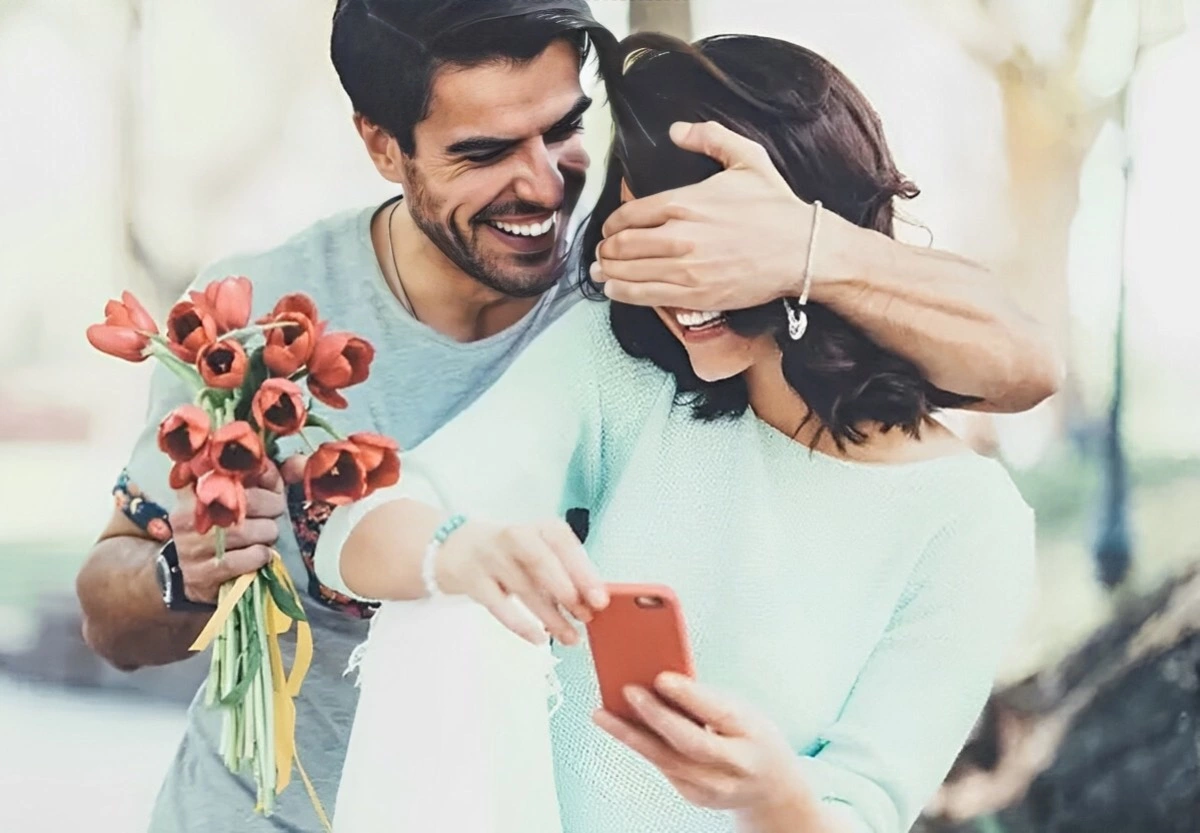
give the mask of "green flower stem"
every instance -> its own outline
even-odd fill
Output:
[[[316,447],[311,440],[303,430],[298,432],[300,437],[303,441],[310,452],[316,452]]]
[[[157,337],[151,341],[145,352],[159,361],[169,370],[193,389],[198,392],[205,389],[205,385],[199,373],[195,367],[182,361],[167,347],[164,339]]]
[[[340,441],[345,440],[345,437],[338,432],[330,423],[321,417],[315,414],[310,412],[306,421],[306,426],[318,427],[334,439]]]
[[[246,341],[269,330],[300,326],[294,322],[286,321],[261,325],[250,325],[246,327],[231,331],[219,337],[220,340],[232,340],[242,342]]]
[[[256,635],[262,651],[263,661],[260,665],[257,689],[254,703],[259,712],[257,724],[260,732],[257,761],[259,768],[260,799],[266,815],[271,815],[275,806],[276,773],[275,766],[275,723],[271,662],[265,627],[265,613],[264,582],[261,577],[256,577],[253,587],[254,618]]]
[[[244,761],[254,761],[256,753],[256,742],[258,737],[257,714],[258,710],[253,705],[259,694],[258,689],[259,676],[257,672],[251,681],[243,700],[238,706],[243,715],[244,735],[240,748],[241,756]]]

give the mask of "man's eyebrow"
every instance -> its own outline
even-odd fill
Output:
[[[451,155],[461,155],[491,153],[502,151],[518,143],[520,140],[508,138],[480,136],[465,139],[455,142],[446,148],[446,154]],[[565,115],[543,133],[550,133],[568,126],[576,122],[589,109],[594,101],[586,95],[581,95]]]

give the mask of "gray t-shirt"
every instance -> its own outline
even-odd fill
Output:
[[[267,313],[281,295],[296,291],[310,294],[332,330],[349,330],[369,340],[378,352],[368,381],[344,392],[351,406],[341,413],[315,406],[344,432],[367,430],[391,436],[405,449],[417,445],[473,401],[498,378],[523,348],[576,300],[570,271],[517,325],[484,340],[461,344],[415,321],[390,291],[376,259],[369,230],[375,207],[326,218],[273,250],[221,261],[201,273],[196,286],[229,275],[245,275],[254,282],[254,317]],[[270,820],[256,815],[253,782],[229,774],[218,754],[221,715],[204,707],[202,689],[190,706],[187,730],[159,794],[150,825],[151,833],[209,833],[213,831],[320,831],[320,825],[296,774]],[[278,547],[304,598],[315,641],[315,656],[297,703],[297,744],[299,756],[327,812],[332,813],[358,692],[345,673],[351,650],[366,638],[366,622],[317,602],[305,593],[309,583],[295,536],[286,522]],[[167,370],[155,369],[147,422],[127,467],[129,479],[151,500],[170,510],[173,496],[167,480],[169,462],[156,445],[156,427],[167,412],[192,398]],[[285,662],[291,665],[291,633],[284,644]],[[301,450],[281,443],[281,454]],[[495,441],[504,442],[501,426]]]

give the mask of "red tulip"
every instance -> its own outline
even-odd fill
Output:
[[[160,423],[158,431],[158,447],[176,463],[188,463],[203,451],[209,439],[211,424],[208,414],[202,409],[193,405],[183,405],[170,412]]]
[[[304,480],[306,499],[311,502],[325,502],[335,505],[347,504],[362,498],[367,493],[366,473],[358,446],[346,441],[323,443],[308,459],[305,465]]]
[[[253,287],[249,278],[239,276],[235,277],[231,276],[208,284],[202,293],[193,291],[189,294],[194,303],[207,309],[215,322],[219,335],[245,327],[249,323],[252,303]]]
[[[285,314],[299,314],[309,319],[318,328],[321,324],[317,308],[311,297],[303,293],[293,293],[284,296],[277,302],[270,317],[275,317]]]
[[[317,343],[309,364],[308,386],[314,397],[333,408],[345,409],[349,404],[339,391],[362,382],[368,378],[370,365],[374,357],[374,350],[370,343],[349,333],[332,333],[321,337]]]
[[[218,429],[210,441],[208,457],[214,469],[219,473],[240,477],[256,473],[262,469],[264,462],[264,449],[260,437],[249,423],[244,421],[235,421]]]
[[[166,325],[168,344],[173,353],[185,362],[194,363],[200,350],[217,340],[217,326],[210,312],[203,306],[189,300],[177,303],[169,312]]]
[[[202,380],[209,387],[225,390],[235,390],[243,384],[247,372],[248,358],[242,345],[236,341],[226,340],[212,343],[201,348],[197,357],[197,362]]]
[[[400,480],[401,463],[398,451],[398,444],[390,438],[372,433],[360,432],[351,435],[348,440],[360,450],[360,458],[366,473],[368,493],[396,484]]]
[[[264,363],[273,374],[285,377],[290,376],[308,363],[317,342],[318,334],[313,321],[300,313],[284,312],[270,319],[269,323],[287,325],[266,330],[266,344],[263,355]]]
[[[247,508],[245,488],[236,478],[216,471],[212,471],[200,477],[195,487],[196,499],[196,531],[204,535],[214,527],[229,528],[239,525],[245,520]]]
[[[87,331],[87,337],[92,346],[104,353],[132,362],[142,362],[146,357],[144,351],[150,342],[149,335],[157,334],[158,329],[153,319],[137,299],[130,292],[123,292],[120,301],[110,300],[105,307],[105,323],[90,326]]]
[[[195,475],[189,463],[184,463],[180,462],[173,465],[169,473],[168,480],[169,484],[172,489],[179,490],[183,489],[195,482]]]
[[[275,378],[264,381],[252,400],[251,409],[256,423],[262,428],[272,432],[279,436],[286,436],[298,433],[303,427],[307,419],[307,412],[301,390],[298,385],[287,379]]]
[[[182,489],[194,483],[205,474],[214,469],[206,454],[199,454],[188,463],[175,463],[172,467],[168,478],[170,486],[174,489]]]

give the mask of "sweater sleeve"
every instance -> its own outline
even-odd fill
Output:
[[[820,748],[802,760],[802,769],[817,796],[856,833],[899,833],[909,830],[950,769],[990,693],[998,667],[1029,606],[1034,584],[1034,516],[1005,476],[1003,494],[991,500],[977,502],[934,537],[915,570],[883,636],[862,669],[837,721],[824,732]]]
[[[402,453],[402,473],[400,483],[332,513],[318,540],[315,561],[320,582],[339,592],[361,600],[344,585],[339,568],[341,550],[355,525],[375,507],[399,499],[411,499],[470,517],[510,523],[541,521],[562,516],[566,509],[591,507],[593,486],[599,481],[601,423],[593,356],[589,355],[594,305],[582,302],[539,336],[512,364],[500,379],[475,402],[414,449]]]

